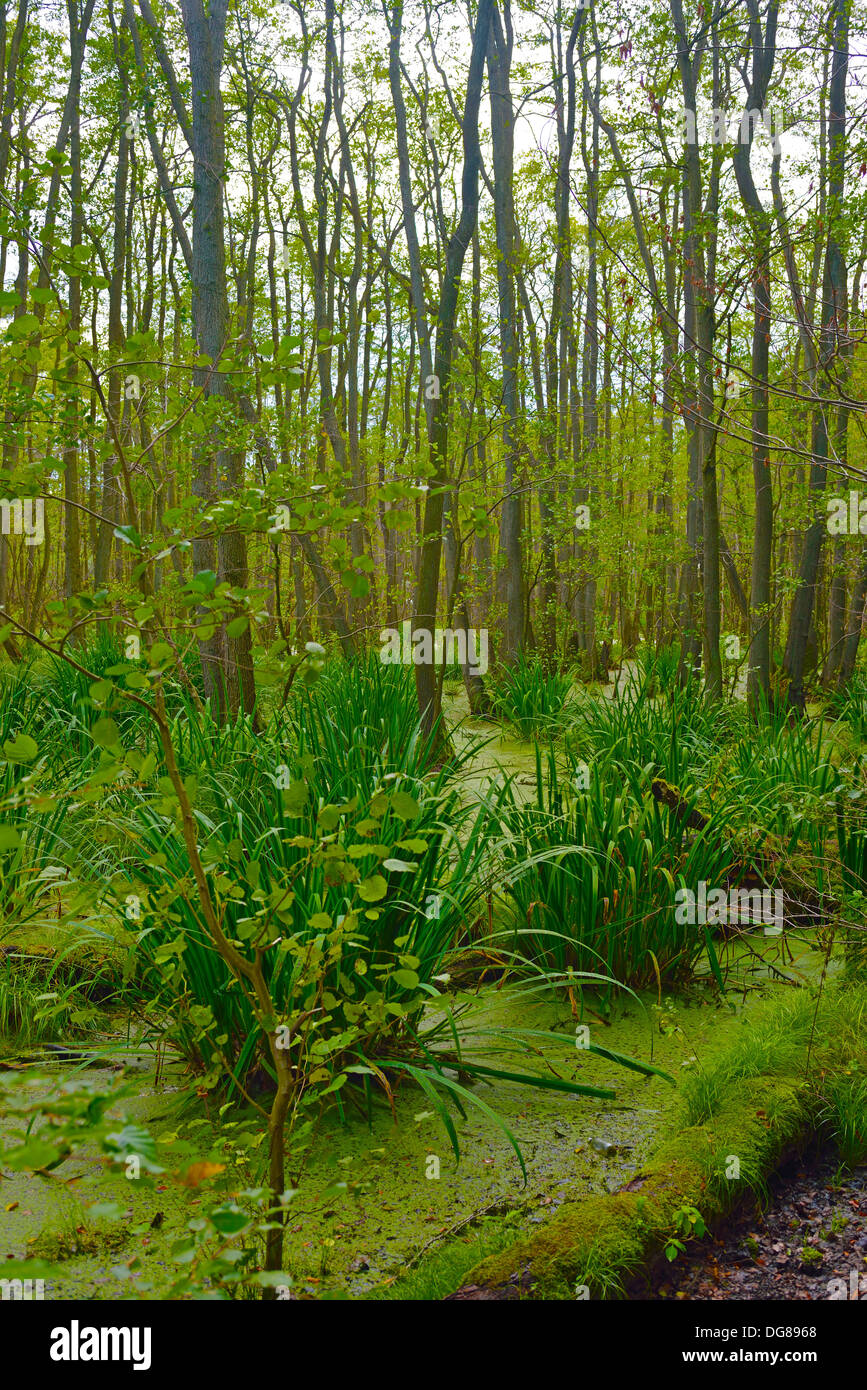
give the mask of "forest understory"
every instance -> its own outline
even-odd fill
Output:
[[[701,1304],[855,1302],[867,1297],[867,656],[862,641],[867,594],[865,10],[854,0],[623,0],[615,6],[554,0],[0,0],[0,1302],[69,1304],[97,1320],[101,1304],[179,1304],[242,1319],[262,1303],[591,1302],[603,1318]],[[76,1360],[64,1328],[50,1359]]]

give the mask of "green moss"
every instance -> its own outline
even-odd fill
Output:
[[[27,1258],[40,1258],[53,1262],[60,1262],[79,1257],[95,1256],[122,1249],[130,1239],[129,1233],[126,1229],[115,1230],[89,1229],[83,1226],[75,1230],[56,1232],[42,1232],[28,1243]]]
[[[686,1206],[698,1208],[708,1226],[721,1219],[745,1194],[762,1192],[767,1177],[791,1148],[812,1137],[822,1107],[826,1072],[836,1072],[848,1062],[863,1062],[865,1053],[861,1023],[867,1004],[867,990],[836,987],[817,999],[806,995],[781,1005],[760,1035],[748,1035],[719,1060],[711,1072],[694,1080],[685,1111],[701,1112],[702,1122],[689,1125],[663,1143],[624,1189],[606,1196],[592,1195],[569,1203],[535,1234],[485,1260],[467,1274],[467,1283],[496,1287],[517,1280],[532,1287],[534,1297],[575,1297],[575,1286],[586,1286],[591,1297],[620,1296],[639,1272],[647,1271],[677,1228],[678,1213]],[[806,1061],[809,1043],[813,1043],[813,1066],[807,1074]]]
[[[438,1301],[462,1284],[468,1271],[485,1258],[513,1244],[520,1225],[519,1213],[511,1213],[505,1216],[482,1221],[476,1229],[466,1235],[443,1244],[407,1273],[385,1286],[372,1290],[364,1296],[370,1300],[422,1301]]]

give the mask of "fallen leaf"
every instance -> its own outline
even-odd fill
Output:
[[[200,1161],[189,1166],[184,1173],[178,1175],[178,1181],[185,1187],[197,1187],[200,1183],[225,1171],[225,1165],[204,1161]]]

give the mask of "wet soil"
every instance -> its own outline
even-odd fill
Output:
[[[774,1300],[778,1301],[867,1300],[867,1166],[840,1173],[836,1157],[824,1156],[787,1165],[772,1181],[770,1203],[764,1210],[746,1210],[722,1232],[696,1243],[659,1274],[647,1298],[716,1301]]]

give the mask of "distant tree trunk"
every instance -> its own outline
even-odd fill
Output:
[[[594,523],[595,501],[599,491],[591,483],[591,475],[595,472],[598,436],[598,246],[599,186],[599,108],[602,74],[601,46],[597,34],[595,45],[595,82],[594,101],[591,113],[592,127],[591,148],[588,156],[585,139],[582,144],[587,185],[587,230],[588,264],[581,377],[581,431],[573,431],[573,456],[576,466],[576,505],[590,505],[591,530]],[[596,550],[579,534],[576,548],[579,562],[576,613],[579,645],[588,655],[587,675],[590,680],[608,677],[598,669],[595,619],[596,581],[592,571]]]
[[[733,160],[737,182],[756,245],[756,265],[754,275],[754,322],[752,346],[752,441],[755,517],[750,606],[751,610],[748,689],[751,702],[770,697],[770,663],[771,573],[773,534],[773,498],[769,456],[769,372],[771,320],[771,293],[770,289],[772,216],[764,207],[756,189],[749,161],[754,123],[746,116],[750,143],[735,142]],[[755,0],[750,0],[753,69],[745,103],[745,112],[764,109],[775,55],[778,0],[770,0],[763,37]]]
[[[464,156],[461,185],[461,209],[458,222],[448,242],[445,272],[438,305],[436,349],[432,375],[437,393],[428,400],[429,437],[434,470],[433,485],[426,495],[415,600],[414,628],[432,633],[435,628],[442,547],[445,492],[450,482],[448,466],[449,408],[452,355],[460,285],[465,255],[476,225],[478,209],[478,180],[480,164],[479,121],[483,76],[494,0],[479,0],[472,45],[462,123]],[[439,687],[433,663],[415,665],[416,689],[420,715],[425,732],[431,731],[439,716]],[[399,74],[399,54],[401,6],[397,6],[391,23],[390,72]],[[414,216],[407,216],[407,201],[412,212],[411,194],[402,168],[401,175],[405,228],[410,254],[411,273],[413,258],[411,243],[414,233]],[[392,74],[392,91],[398,130],[398,150],[406,148],[406,118],[403,112],[403,143],[401,139],[401,107],[398,82]],[[423,289],[413,284],[413,300],[417,323],[424,320]]]
[[[702,527],[703,639],[705,663],[705,689],[714,698],[722,693],[722,672],[720,648],[721,601],[718,499],[716,471],[710,436],[713,425],[713,360],[714,310],[707,272],[705,213],[702,203],[701,161],[698,144],[693,141],[685,145],[684,216],[685,281],[691,281],[692,301],[692,350],[695,360],[696,386],[695,405],[686,418],[691,434],[691,465],[694,488],[701,483]],[[670,0],[677,41],[678,63],[685,110],[696,112],[696,72],[683,13],[682,0]]]
[[[849,612],[838,677],[838,688],[842,690],[847,686],[854,672],[864,619],[865,603],[867,599],[867,546],[862,550]]]
[[[208,358],[213,367],[197,367],[193,379],[208,399],[231,401],[234,395],[228,376],[216,365],[229,343],[231,329],[226,274],[224,220],[225,152],[225,122],[221,87],[226,21],[227,0],[212,0],[206,13],[204,0],[180,0],[188,44],[192,98],[192,150],[194,165],[192,263],[191,268],[193,319],[198,352]],[[202,644],[203,667],[212,666],[205,671],[206,693],[212,696],[221,717],[227,710],[253,712],[255,701],[250,629],[237,638],[227,638],[224,628]],[[237,494],[243,483],[244,452],[226,441],[231,426],[225,421],[217,424],[207,445],[199,451],[193,483],[193,494],[207,502],[217,493]],[[246,541],[242,532],[235,526],[218,537],[219,577],[240,590],[248,583]],[[195,569],[213,568],[213,542],[198,538],[194,543]]]
[[[841,539],[837,538],[833,550],[831,581],[828,598],[828,649],[822,673],[822,683],[826,688],[832,685],[841,663],[846,631],[846,547]]]
[[[672,391],[672,378],[677,356],[677,317],[675,256],[671,235],[666,226],[669,210],[667,197],[663,191],[659,198],[660,225],[664,233],[661,248],[664,263],[665,311],[659,315],[662,344],[662,393],[660,486],[655,499],[656,526],[655,533],[660,553],[655,558],[659,576],[655,646],[658,651],[669,636],[676,589],[676,567],[670,557],[673,534],[674,420],[675,401]],[[676,222],[678,201],[675,190],[673,215]],[[606,366],[610,375],[610,359]]]
[[[546,423],[544,435],[545,480],[539,492],[541,564],[540,568],[539,633],[543,661],[550,667],[554,664],[557,653],[556,599],[559,580],[557,558],[558,501],[565,490],[554,481],[564,473],[566,420],[562,409],[560,348],[571,332],[572,312],[572,263],[570,209],[570,173],[576,129],[576,85],[575,54],[576,44],[586,22],[586,10],[576,12],[571,26],[561,73],[556,69],[561,57],[561,34],[559,23],[556,30],[555,73],[561,83],[557,106],[557,173],[554,196],[556,235],[551,307],[544,353],[545,377],[545,395],[541,386],[541,372],[536,373],[536,390]],[[524,312],[531,343],[535,332],[529,298],[524,294]]]
[[[71,388],[66,398],[65,410],[68,439],[63,452],[64,524],[64,593],[69,598],[82,588],[80,541],[78,455],[80,424],[79,408],[78,365],[74,360],[70,368]],[[84,240],[82,197],[80,119],[80,78],[74,85],[74,103],[71,115],[70,136],[71,192],[70,234],[72,246],[81,244]],[[81,326],[81,276],[71,273],[69,277],[69,324],[74,333],[79,333]],[[67,0],[70,41],[71,46],[85,42],[78,37],[77,6],[73,0]],[[6,170],[0,169],[0,187]],[[80,72],[80,62],[73,65]]]
[[[125,336],[123,321],[123,300],[127,242],[127,211],[130,157],[129,105],[125,82],[121,82],[118,107],[119,145],[115,176],[112,216],[112,250],[111,273],[108,295],[108,346],[112,364],[108,381],[107,406],[114,428],[121,438],[124,407],[123,370],[113,364],[121,357]],[[100,524],[94,564],[94,582],[98,589],[107,582],[110,570],[114,527],[121,522],[121,502],[117,479],[117,461],[112,447],[107,447],[104,454],[102,483],[101,512],[104,519]],[[119,66],[123,58],[118,44],[116,54]],[[112,445],[112,435],[109,429],[107,444]]]
[[[833,38],[833,58],[829,89],[829,123],[828,190],[826,218],[827,236],[823,281],[819,359],[820,379],[833,380],[831,369],[837,351],[841,324],[846,318],[847,278],[841,243],[846,135],[845,122],[849,35],[849,0],[832,0],[831,27]],[[791,609],[784,667],[789,680],[788,701],[791,707],[803,712],[806,700],[804,682],[806,656],[813,618],[819,565],[826,529],[822,505],[827,476],[829,444],[826,405],[822,400],[814,406],[809,491],[813,515],[804,540],[798,582]]]
[[[490,90],[499,316],[503,390],[503,449],[505,469],[505,493],[501,516],[499,539],[503,565],[500,590],[506,606],[506,617],[500,652],[504,662],[513,663],[523,648],[525,614],[521,535],[522,501],[519,486],[519,465],[518,356],[515,281],[515,244],[513,192],[514,116],[510,85],[510,73],[513,44],[509,0],[504,0],[503,23],[497,9],[493,10],[487,57]]]

